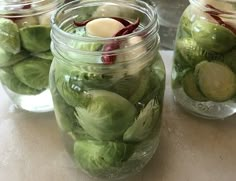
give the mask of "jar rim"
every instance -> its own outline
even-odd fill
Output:
[[[29,0],[23,0],[25,1],[19,0],[21,1],[15,0],[17,1],[10,1],[12,2],[4,1],[0,1],[0,17],[2,16],[8,18],[16,18],[23,17],[32,16],[45,13],[48,12],[61,5],[64,3],[64,0],[33,0],[35,1]]]
[[[66,38],[67,38],[84,42],[92,42],[97,41],[97,42],[101,41],[105,42],[104,41],[118,40],[120,41],[126,39],[128,38],[126,37],[131,37],[136,36],[149,29],[153,29],[152,28],[156,22],[157,24],[157,33],[159,30],[159,26],[158,15],[156,11],[155,12],[155,7],[148,4],[147,3],[140,0],[134,0],[137,2],[142,4],[148,8],[152,14],[151,15],[154,21],[150,21],[144,28],[137,31],[129,34],[116,37],[112,37],[106,38],[96,37],[96,39],[93,38],[95,37],[88,37],[76,36],[76,34],[69,33],[65,31],[64,31],[57,25],[56,20],[57,17],[60,12],[66,10],[67,7],[69,6],[73,7],[73,5],[79,5],[75,8],[80,8],[80,7],[93,4],[93,5],[97,5],[102,3],[105,4],[109,3],[110,4],[114,4],[123,3],[131,6],[132,7],[137,8],[138,6],[131,2],[128,2],[123,0],[119,0],[113,1],[115,0],[110,0],[109,2],[105,0],[98,1],[92,0],[93,1],[89,1],[83,2],[73,1],[63,5],[57,9],[57,11],[51,16],[51,20],[52,30],[54,33],[55,31],[60,35]]]

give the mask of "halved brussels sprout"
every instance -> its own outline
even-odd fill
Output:
[[[20,35],[22,43],[23,48],[24,48],[29,51],[34,53],[48,51],[50,48],[50,44],[51,40],[50,35],[50,27],[46,26],[38,25],[34,25],[32,26],[20,28]]]
[[[48,52],[42,52],[34,54],[32,55],[34,56],[42,59],[51,60],[53,59],[53,55],[52,55],[51,51],[46,51]]]
[[[195,21],[192,25],[192,34],[193,38],[199,45],[200,46],[209,51],[213,51],[219,53],[224,53],[228,51],[233,47],[236,46],[236,35],[232,32],[223,26],[203,20],[200,19]]]
[[[75,110],[74,107],[71,106],[67,104],[61,96],[56,88],[55,84],[55,80],[50,81],[52,90],[51,88],[52,97],[54,105],[55,114],[56,116],[56,120],[58,125],[61,130],[66,132],[70,132],[75,128],[78,126],[77,119],[74,114]]]
[[[4,50],[14,54],[18,53],[20,50],[20,40],[19,31],[17,25],[11,20],[3,18],[0,18],[0,47],[4,49]]]
[[[29,95],[36,95],[43,91],[44,90],[39,90],[31,88],[21,82],[15,75],[12,69],[12,68],[8,67],[10,68],[1,68],[0,71],[0,79],[3,85],[4,85],[9,89],[14,92],[18,94]]]
[[[151,132],[154,128],[160,114],[161,109],[160,106],[160,105],[157,99],[151,99],[146,106],[142,109],[132,126],[127,129],[123,136],[124,141],[133,142],[138,142],[143,140],[147,138],[151,133]]]
[[[224,60],[225,64],[227,64],[234,72],[235,74],[236,72],[236,48],[233,49],[233,50],[226,54],[225,55]]]
[[[112,92],[107,91],[103,90],[92,90],[87,92],[87,93],[91,98],[86,107],[76,107],[76,115],[79,122],[83,129],[96,139],[101,140],[113,140],[121,137],[127,128],[133,123],[136,113],[136,108],[128,101],[119,95]]]
[[[111,89],[118,94],[127,99],[131,102],[135,104],[136,103],[140,100],[141,100],[145,93],[149,88],[149,83],[150,79],[149,75],[147,71],[143,71],[136,74],[131,75],[127,75],[123,77],[113,85]]]
[[[82,94],[84,91],[96,88],[107,89],[112,85],[111,82],[111,77],[104,75],[100,73],[96,73],[95,71],[89,70],[93,68],[88,65],[85,70],[82,67],[78,68],[79,67],[68,66],[64,64],[58,63],[55,64],[56,68],[55,75],[57,89],[61,95],[67,103],[68,104],[75,107],[80,105],[81,107],[89,101],[89,98],[83,94]]]
[[[201,92],[198,87],[196,77],[195,79],[194,71],[192,70],[190,70],[186,72],[183,77],[182,83],[183,85],[183,89],[188,96],[194,100],[199,101],[207,101],[207,99]]]
[[[197,65],[195,70],[195,74],[198,82],[199,87],[202,93],[209,99],[213,101],[220,102],[226,101],[233,97],[235,95],[236,91],[236,77],[235,75],[229,67],[222,63],[216,62],[210,62],[204,61]]]
[[[50,62],[47,60],[42,59],[35,57],[31,57],[27,59],[26,59],[23,61],[14,65],[13,68],[14,72],[16,76],[21,82],[30,87],[36,89],[40,90],[45,88],[48,87],[48,79],[50,66]]]
[[[123,162],[127,160],[132,154],[134,149],[132,145],[130,145],[123,143],[115,142],[111,142],[88,140],[79,140],[75,142],[74,147],[74,157],[76,161],[76,163],[84,169],[84,170],[92,175],[97,176],[103,176],[108,174],[108,175],[113,173],[114,169],[121,166]]]
[[[191,36],[191,27],[192,23],[190,17],[191,19],[190,15],[191,17],[191,6],[190,6],[186,8],[182,15],[180,19],[179,28],[179,30],[182,34],[182,36]]]
[[[30,56],[29,53],[28,53],[25,51],[20,51],[19,53],[15,54],[13,54],[4,50],[5,49],[0,48],[0,67],[5,67],[10,66],[20,61],[21,61],[26,58]]]
[[[184,59],[184,61],[188,63],[190,66],[195,67],[198,63],[207,59],[208,60],[223,60],[223,55],[211,51],[207,51],[205,50],[197,44],[197,42],[191,38],[186,38],[182,39],[178,39],[176,43],[176,46],[178,50],[181,54]]]

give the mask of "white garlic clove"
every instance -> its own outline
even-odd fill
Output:
[[[125,54],[125,59],[128,60],[137,58],[143,55],[147,52],[146,47],[143,45],[138,45],[138,46],[129,51]],[[136,37],[129,38],[125,44],[124,47],[130,47],[135,45],[143,41],[142,37],[138,36],[134,36]]]
[[[29,17],[25,17],[14,20],[15,23],[17,24],[18,28],[24,27],[32,25],[37,25],[39,22],[37,17],[33,16],[27,16]]]
[[[46,26],[50,25],[50,22],[51,16],[53,13],[53,11],[47,13],[45,13],[38,16],[40,26],[41,25],[46,25]]]
[[[121,12],[121,8],[117,6],[113,5],[103,5],[99,7],[98,7],[94,13],[93,12],[93,17],[103,17],[116,16],[120,16]]]
[[[120,30],[124,28],[124,25],[118,21],[111,18],[99,18],[91,21],[86,24],[86,31],[88,35],[89,36],[93,36],[107,38],[111,37],[117,33]]]

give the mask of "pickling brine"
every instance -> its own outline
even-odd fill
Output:
[[[179,25],[176,40],[174,55],[174,62],[172,72],[172,87],[175,99],[180,105],[194,114],[205,118],[222,119],[228,117],[236,112],[236,3],[227,1],[207,0],[202,1],[196,0],[191,0],[189,6],[182,15]]]
[[[53,57],[50,50],[50,44],[51,40],[50,35],[50,17],[53,12],[63,2],[60,0],[42,0],[40,1],[18,1],[13,3],[4,1],[0,3],[0,76],[0,80],[5,90],[16,106],[25,110],[35,112],[40,112],[51,111],[53,108],[50,92],[48,88],[48,78],[50,66]]]
[[[50,72],[50,88],[54,104],[57,123],[63,136],[66,147],[77,167],[89,175],[98,178],[118,179],[136,173],[142,169],[152,157],[159,143],[162,110],[165,85],[165,67],[158,51],[159,39],[158,32],[157,15],[153,8],[144,2],[140,1],[133,2],[121,1],[101,1],[97,2],[87,1],[69,3],[61,7],[52,18],[52,52],[54,57]]]

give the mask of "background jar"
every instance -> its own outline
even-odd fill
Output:
[[[53,105],[48,87],[48,76],[51,62],[53,58],[50,49],[50,16],[63,1],[59,0],[37,0],[35,1],[4,1],[0,2],[0,42],[1,40],[0,49],[0,79],[4,89],[15,105],[20,108],[28,111],[39,112],[51,111],[53,109]]]
[[[218,118],[223,119],[235,113],[236,109],[236,54],[236,3],[232,1],[227,1],[207,0],[203,1],[197,0],[190,0],[191,5],[184,11],[180,21],[176,38],[174,57],[174,62],[172,72],[172,84],[175,100],[183,107],[189,111],[197,115],[208,118]]]
[[[66,147],[77,166],[89,175],[94,177],[115,179],[116,178],[122,178],[136,173],[142,169],[152,157],[159,143],[159,139],[165,82],[165,71],[163,62],[158,51],[159,39],[158,33],[157,14],[151,6],[141,1],[130,2],[124,1],[82,1],[69,3],[61,7],[52,18],[52,52],[54,57],[50,72],[50,88],[54,104],[54,108],[57,122],[63,136]],[[100,18],[102,17],[119,17],[134,22],[139,17],[141,21],[137,31],[130,34],[111,38],[103,38],[84,36],[84,27],[76,27],[73,22],[94,18]],[[104,46],[111,44],[115,41],[119,42],[120,48],[107,51],[102,51]],[[115,62],[108,64],[104,64],[101,60],[106,56],[115,58]],[[132,38],[137,40],[130,44],[128,43]]]

